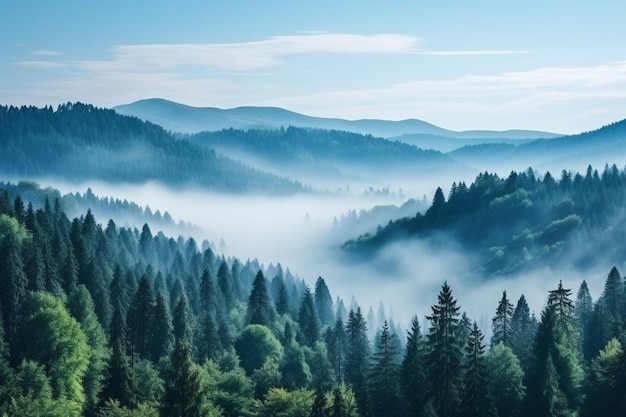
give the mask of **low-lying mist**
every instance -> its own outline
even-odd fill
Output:
[[[372,305],[375,312],[382,301],[388,316],[404,329],[415,314],[423,324],[444,281],[448,281],[461,308],[490,335],[491,319],[504,290],[513,304],[523,293],[532,309],[538,316],[547,298],[548,291],[557,287],[560,279],[574,295],[583,279],[587,280],[594,300],[599,296],[605,279],[612,265],[600,265],[597,270],[581,272],[565,267],[556,271],[548,269],[507,277],[480,277],[473,268],[474,260],[451,240],[441,235],[436,242],[413,240],[389,245],[367,259],[353,259],[339,248],[345,240],[345,229],[339,233],[333,225],[334,219],[351,210],[369,209],[377,205],[401,204],[408,198],[421,198],[425,193],[429,201],[438,184],[421,184],[410,194],[364,193],[352,188],[353,194],[300,195],[285,197],[222,195],[193,189],[173,190],[156,184],[132,185],[45,183],[41,185],[52,185],[64,192],[84,192],[89,186],[96,195],[125,199],[161,212],[168,211],[174,218],[199,226],[200,230],[193,236],[199,243],[206,239],[217,247],[218,254],[233,255],[243,260],[256,258],[265,265],[280,263],[313,287],[318,276],[323,276],[333,295],[341,297],[348,309],[354,296],[365,314]],[[352,238],[368,231],[355,229]],[[107,219],[97,218],[98,222],[105,223]],[[219,245],[222,238],[226,246]]]

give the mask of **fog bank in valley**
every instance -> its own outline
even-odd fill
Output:
[[[200,243],[205,239],[214,244],[219,254],[232,255],[244,260],[256,258],[265,265],[280,263],[313,287],[318,275],[324,278],[334,296],[340,296],[348,309],[354,296],[366,315],[371,305],[376,313],[380,302],[384,303],[386,314],[404,329],[413,315],[418,315],[422,324],[444,281],[448,281],[463,311],[479,323],[485,332],[490,333],[491,319],[504,290],[514,305],[521,294],[525,295],[532,310],[539,316],[549,290],[556,288],[560,279],[575,294],[583,279],[587,280],[594,299],[598,298],[611,265],[581,274],[573,269],[544,270],[512,277],[492,277],[486,279],[473,273],[470,266],[473,260],[445,236],[427,242],[415,240],[392,244],[368,258],[356,260],[339,249],[346,238],[346,229],[339,231],[333,226],[334,219],[351,210],[369,209],[375,205],[401,204],[408,198],[421,198],[425,193],[429,202],[437,184],[424,184],[413,195],[377,194],[363,195],[363,191],[352,188],[354,195],[301,195],[282,197],[222,195],[195,190],[172,190],[155,184],[137,185],[111,185],[102,183],[76,184],[52,183],[63,192],[84,192],[89,186],[96,195],[126,199],[162,212],[167,211],[176,218],[201,227],[194,237]],[[368,230],[354,230],[352,238]],[[105,223],[107,219],[97,218],[98,222]],[[226,246],[219,246],[222,239]]]

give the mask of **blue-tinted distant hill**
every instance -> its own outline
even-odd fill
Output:
[[[192,133],[203,131],[214,131],[231,128],[240,129],[276,129],[291,126],[347,131],[387,138],[410,134],[425,134],[451,138],[522,139],[551,138],[559,135],[546,132],[512,130],[503,132],[483,131],[472,131],[458,132],[447,130],[426,122],[415,119],[396,121],[369,119],[353,120],[313,117],[274,107],[241,107],[230,109],[222,109],[210,107],[198,108],[156,98],[143,100],[124,105],[116,106],[114,109],[121,114],[134,116],[160,125],[175,132]]]
[[[68,103],[55,110],[51,108],[0,106],[0,173],[13,178],[57,178],[73,182],[94,181],[141,183],[152,181],[178,187],[194,186],[221,192],[291,193],[306,191],[300,184],[259,171],[227,157],[218,154],[213,150],[176,137],[161,127],[135,118],[120,115],[114,111],[79,103]]]
[[[602,166],[607,163],[623,166],[626,161],[626,120],[622,120],[588,132],[551,139],[540,139],[525,143],[517,144],[507,143],[471,145],[460,148],[448,153],[449,156],[466,165],[471,166],[480,170],[493,169],[499,164],[508,164],[511,169],[520,169],[530,166],[540,169],[566,168],[577,167],[581,169],[587,165]]]
[[[386,178],[399,175],[418,175],[422,178],[448,172],[462,173],[468,171],[465,167],[438,151],[426,150],[398,141],[394,141],[367,135],[344,131],[291,127],[272,130],[266,129],[226,129],[214,132],[202,132],[188,137],[192,142],[204,145],[226,155],[248,161],[254,161],[272,172],[278,172],[291,178],[301,179],[297,175],[316,175],[335,176],[339,173],[363,177]]]

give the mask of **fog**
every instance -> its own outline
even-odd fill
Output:
[[[381,300],[389,317],[404,329],[415,314],[423,324],[438,293],[445,280],[450,284],[461,308],[490,335],[491,319],[504,289],[513,304],[524,293],[532,310],[539,316],[547,298],[548,291],[557,287],[560,279],[575,295],[582,280],[587,279],[594,301],[599,295],[611,265],[602,265],[598,271],[587,271],[583,274],[566,266],[557,273],[548,269],[512,277],[490,277],[486,279],[471,273],[472,259],[445,236],[439,236],[426,242],[417,240],[389,245],[370,258],[356,260],[339,249],[346,237],[333,228],[333,220],[349,210],[369,209],[375,205],[400,204],[408,198],[421,198],[425,193],[429,201],[438,185],[447,190],[449,184],[414,184],[414,189],[403,196],[376,194],[365,196],[362,191],[352,188],[352,194],[304,195],[281,197],[222,195],[192,189],[172,190],[156,184],[136,185],[115,185],[93,182],[88,184],[48,183],[40,182],[42,186],[51,185],[63,192],[84,192],[89,186],[96,195],[125,199],[161,212],[168,211],[174,219],[189,222],[200,227],[193,237],[199,242],[206,240],[218,246],[222,238],[226,245],[218,250],[218,254],[233,255],[243,260],[256,258],[265,265],[280,263],[313,287],[318,275],[325,279],[333,296],[340,296],[348,308],[354,296],[366,315],[371,305],[376,313]],[[356,237],[367,230],[355,230],[351,237]],[[99,223],[106,223],[106,218],[96,218]]]

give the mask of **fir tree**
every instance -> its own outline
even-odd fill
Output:
[[[319,339],[320,325],[315,308],[312,295],[308,286],[307,286],[303,295],[298,317],[298,322],[303,338],[302,343],[312,347]]]
[[[381,330],[377,335],[372,359],[372,363],[369,374],[368,388],[370,397],[372,412],[372,416],[376,417],[389,416],[400,416],[402,413],[398,381],[398,365],[395,360],[396,354],[393,347],[387,321],[385,321]]]
[[[172,321],[169,310],[168,304],[163,293],[158,293],[149,328],[148,341],[148,345],[149,357],[154,363],[158,363],[161,358],[168,354],[173,343],[173,328]]]
[[[417,317],[414,317],[411,324],[411,328],[408,333],[405,352],[401,367],[401,374],[400,381],[405,400],[408,405],[408,414],[414,417],[418,417],[428,398],[428,393],[429,389],[427,380],[426,367],[426,357],[425,344],[420,330],[420,326]]]
[[[259,324],[269,327],[274,321],[276,317],[276,313],[273,307],[267,290],[266,281],[261,270],[259,270],[253,283],[253,287],[248,301],[247,316],[248,324]]]
[[[332,325],[334,322],[334,318],[332,302],[332,298],[324,280],[322,277],[318,277],[315,286],[315,293],[314,297],[315,301],[315,305],[318,317],[322,325]]]
[[[511,332],[512,334],[511,324],[513,313],[513,306],[509,301],[505,290],[497,307],[496,314],[492,320],[492,332],[491,345],[492,347],[502,342],[506,346],[511,346]]]
[[[370,352],[369,341],[367,337],[367,326],[359,307],[356,311],[351,310],[348,317],[348,321],[346,327],[347,345],[347,349],[345,365],[345,376],[346,380],[352,387],[358,406],[359,411],[362,416],[369,416],[369,404],[367,392],[367,377],[368,373],[367,364],[369,360]]]
[[[464,377],[464,384],[463,395],[461,401],[461,415],[465,417],[496,417],[496,411],[488,391],[487,372],[484,360],[484,348],[483,341],[484,337],[482,333],[475,322],[474,322],[466,348],[466,367]],[[506,295],[504,295],[502,300],[506,300]]]
[[[431,324],[429,329],[428,340],[428,348],[429,378],[431,382],[431,395],[435,409],[440,417],[450,417],[456,415],[460,399],[462,351],[457,338],[459,322],[459,308],[456,301],[453,297],[450,288],[446,281],[438,296],[438,303],[432,306],[432,315],[427,317]]]

